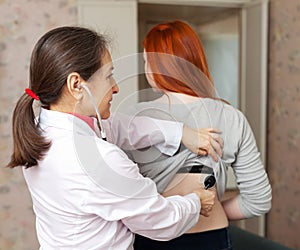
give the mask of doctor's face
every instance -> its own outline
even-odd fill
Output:
[[[113,76],[113,66],[111,57],[108,51],[102,59],[102,67],[96,72],[92,76],[88,81],[87,85],[90,89],[92,93],[98,108],[100,114],[102,119],[106,119],[110,117],[110,112],[111,102],[113,98],[113,94],[119,93],[119,89],[117,85]],[[95,111],[92,111],[94,115]]]

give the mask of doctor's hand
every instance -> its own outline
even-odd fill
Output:
[[[187,148],[194,153],[195,153],[202,156],[210,155],[215,162],[218,162],[218,156],[222,156],[223,141],[221,137],[220,138],[221,131],[218,129],[213,128],[195,129],[185,126],[183,127],[182,142],[185,146]]]
[[[206,217],[209,217],[211,213],[213,207],[215,203],[216,193],[216,189],[214,188],[212,188],[207,190],[203,189],[196,190],[192,191],[197,194],[200,200],[201,205],[201,209],[200,214]]]

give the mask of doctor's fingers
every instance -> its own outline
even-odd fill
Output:
[[[206,145],[201,148],[202,150],[204,149],[217,163],[218,159],[218,155],[220,157],[222,157],[223,140],[222,139],[219,135],[213,134],[208,134],[206,140]]]
[[[222,157],[223,149],[222,144],[221,144],[216,140],[212,139],[210,142],[212,147],[216,153],[217,153],[219,157]]]
[[[207,146],[208,143],[211,143],[211,141],[216,141],[219,145],[220,143],[221,148],[223,148],[224,144],[223,140],[220,135],[222,135],[221,134],[220,130],[211,128],[203,128],[201,129],[197,129],[198,139],[200,139],[199,147],[203,146],[204,149],[206,145]]]
[[[206,131],[211,133],[222,134],[222,131],[220,129],[216,128],[205,128],[201,130],[206,130]]]
[[[218,142],[221,146],[223,149],[224,144],[223,140],[220,135],[222,134],[222,131],[218,129],[214,128],[202,128],[204,129],[199,129],[198,132],[201,133],[205,134],[205,133],[212,139]]]
[[[221,148],[223,148],[224,144],[224,142],[221,136],[220,136],[222,133],[219,129],[209,128],[203,130],[206,130],[208,132],[209,138],[209,139],[214,140],[218,143],[220,144]]]
[[[208,154],[206,150],[199,148],[197,154],[203,156],[207,156]]]
[[[219,145],[220,143],[221,148],[225,147],[224,146],[224,142],[222,138],[219,134],[213,133],[210,134],[213,140],[215,140]]]
[[[215,162],[218,162],[219,157],[223,156],[222,155],[222,149],[220,145],[220,144],[213,140],[210,140],[205,147],[199,148],[198,150],[198,154],[203,156],[210,155]]]
[[[208,217],[211,213],[214,205],[214,201],[208,202],[210,201],[206,201],[205,204],[202,204],[201,202],[201,207],[200,214],[206,217]]]
[[[206,208],[201,208],[200,213],[202,215],[206,217],[209,217],[211,215],[212,211],[212,207],[204,207]]]

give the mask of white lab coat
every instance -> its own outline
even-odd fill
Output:
[[[76,249],[83,250],[133,249],[134,232],[158,240],[167,240],[179,236],[195,224],[198,220],[200,209],[200,202],[196,194],[191,194],[184,197],[176,196],[164,198],[157,193],[155,184],[151,179],[141,176],[137,165],[128,159],[125,153],[115,145],[99,138],[96,133],[82,120],[73,115],[42,109],[39,120],[44,136],[52,141],[52,146],[38,166],[22,170],[32,197],[33,207],[36,217],[36,227],[38,239],[42,250]],[[151,144],[156,144],[167,153],[175,152],[181,137],[182,130],[169,122],[156,121],[149,118],[139,118],[130,125],[124,117],[120,120],[115,117],[113,124],[110,119],[104,123],[109,140],[116,142],[119,146],[142,148]]]

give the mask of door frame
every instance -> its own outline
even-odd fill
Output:
[[[262,161],[265,167],[266,163],[267,121],[267,69],[268,47],[268,16],[269,0],[182,0],[138,0],[138,3],[158,4],[177,5],[186,5],[212,7],[217,7],[240,8],[240,69],[239,78],[240,82],[239,93],[239,100],[240,108],[247,118],[252,128],[261,156]],[[265,216],[261,216],[252,219],[244,220],[238,222],[238,226],[253,232],[261,236],[265,236],[266,230]],[[255,43],[255,49],[252,48]]]

